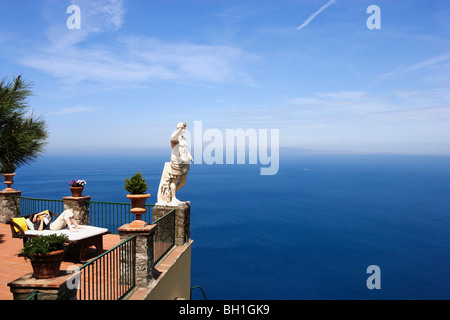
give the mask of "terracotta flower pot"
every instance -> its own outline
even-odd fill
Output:
[[[82,194],[84,187],[70,187],[71,193],[72,193],[72,197],[81,197],[82,195]]]
[[[145,206],[147,198],[149,198],[151,194],[128,194],[127,196],[131,201],[132,208],[130,211],[136,216],[136,220],[142,220],[142,215],[146,213],[147,210]]]
[[[15,189],[11,188],[11,186],[14,182],[14,175],[15,177],[16,173],[5,173],[1,175],[5,178],[5,180],[4,184],[8,185],[7,186],[3,191],[15,191]]]
[[[33,269],[34,274],[33,276],[37,279],[48,279],[57,277],[59,273],[60,268],[64,255],[65,250],[56,251],[46,254],[40,254],[35,257],[31,262]]]

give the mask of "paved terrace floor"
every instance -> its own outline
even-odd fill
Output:
[[[31,263],[18,254],[23,247],[23,243],[22,239],[16,239],[11,237],[11,230],[9,225],[0,223],[0,300],[13,300],[13,296],[8,285],[8,283],[32,271]],[[119,235],[109,234],[103,236],[103,245],[105,250],[110,249],[120,243]],[[74,262],[65,262],[64,260],[61,266],[61,270],[67,270],[68,266],[73,266]],[[93,248],[88,251],[88,258],[94,258],[96,252],[95,248]]]

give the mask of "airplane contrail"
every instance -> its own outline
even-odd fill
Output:
[[[330,0],[329,2],[324,5],[317,11],[307,18],[303,24],[298,27],[297,26],[297,30],[299,30],[305,27],[318,15],[326,9],[336,1],[334,0]]]

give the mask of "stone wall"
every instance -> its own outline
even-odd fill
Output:
[[[59,277],[51,279],[35,279],[32,273],[27,274],[20,278],[13,281],[8,284],[15,300],[26,300],[32,293],[37,292],[36,300],[75,300],[77,291],[75,288],[69,288],[68,284],[75,274],[69,274],[62,271]]]
[[[135,267],[136,275],[136,286],[146,287],[150,283],[153,278],[154,257],[153,246],[153,238],[155,230],[155,225],[149,225],[137,228],[133,227],[132,224],[126,224],[118,229],[121,241],[124,241],[134,236],[136,236]],[[121,264],[127,263],[127,260],[121,258]],[[129,268],[122,266],[120,267],[124,270]],[[127,279],[126,275],[123,279]]]
[[[155,221],[168,213],[175,208],[175,245],[178,246],[184,245],[184,244],[189,242],[190,238],[190,202],[181,202],[175,205],[171,204],[157,204],[153,207],[152,212],[152,221]]]
[[[78,224],[83,225],[89,225],[89,205],[88,201],[90,201],[91,197],[89,196],[85,196],[81,197],[65,197],[63,198],[64,204],[64,210],[71,209],[74,214],[74,217]]]
[[[16,198],[15,200],[12,196],[19,196],[21,195],[21,191],[17,191],[9,192],[0,191],[0,223],[6,223],[12,218],[17,217],[19,212],[20,212],[20,200]]]

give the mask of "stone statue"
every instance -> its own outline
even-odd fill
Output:
[[[165,164],[159,187],[157,199],[158,203],[177,203],[181,201],[176,198],[176,192],[182,188],[186,184],[187,176],[190,166],[190,164],[193,160],[191,154],[187,148],[187,141],[183,135],[186,130],[186,122],[177,124],[177,130],[171,137],[171,142],[172,150],[171,161],[166,163]]]

